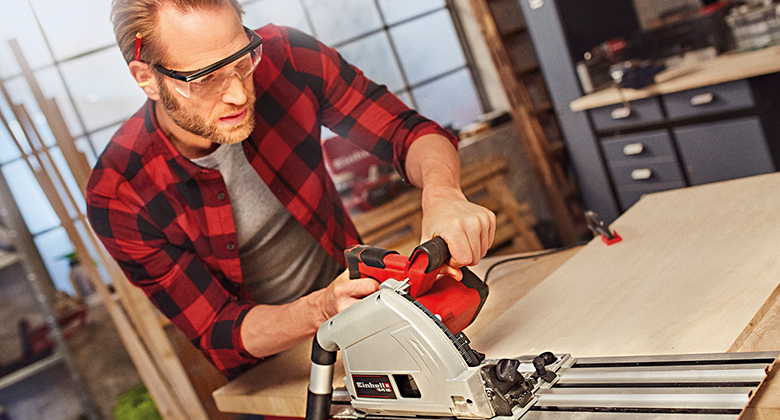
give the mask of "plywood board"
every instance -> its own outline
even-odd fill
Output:
[[[611,247],[594,240],[487,327],[471,338],[474,346],[494,357],[511,356],[549,351],[570,353],[578,357],[711,352],[727,352],[774,293],[780,279],[780,224],[776,220],[780,210],[780,173],[654,194],[646,196],[611,225],[624,239]]]

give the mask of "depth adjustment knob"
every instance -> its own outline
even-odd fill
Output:
[[[538,356],[533,359],[533,364],[535,371],[533,377],[541,379],[549,383],[556,379],[557,376],[555,372],[550,371],[546,369],[546,365],[549,364],[548,361],[551,363],[557,360],[552,353],[546,352]]]

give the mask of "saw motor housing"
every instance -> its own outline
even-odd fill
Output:
[[[406,413],[413,412],[420,416],[443,416],[465,418],[490,418],[495,415],[484,387],[479,365],[481,358],[468,347],[468,341],[462,333],[454,335],[431,313],[414,300],[407,298],[401,289],[404,283],[388,279],[381,285],[380,290],[358,302],[322,325],[315,339],[323,349],[330,351],[340,350],[347,376],[344,381],[351,397],[352,406],[357,412],[369,415],[399,415],[401,408]]]

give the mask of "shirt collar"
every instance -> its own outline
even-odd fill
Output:
[[[146,105],[144,115],[144,123],[147,130],[151,135],[160,139],[154,143],[163,145],[164,151],[164,156],[171,170],[179,176],[185,182],[192,178],[203,169],[186,158],[178,151],[170,140],[164,133],[160,127],[155,112],[156,102],[148,98]]]

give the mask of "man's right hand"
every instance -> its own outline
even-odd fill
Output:
[[[329,319],[366,296],[378,290],[379,284],[376,280],[368,278],[357,279],[353,280],[349,278],[349,272],[346,270],[338,276],[331,283],[324,291],[322,295],[322,313],[326,320]]]
[[[248,312],[241,327],[241,337],[244,348],[255,357],[265,357],[290,348],[315,334],[321,324],[366,296],[378,290],[380,284],[372,279],[364,279],[350,280],[346,271],[332,281],[328,287],[311,293],[291,303],[280,305],[257,305]]]

